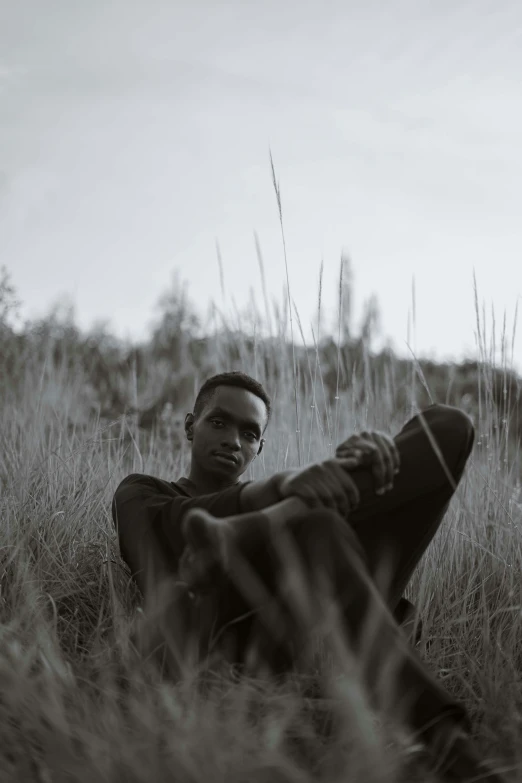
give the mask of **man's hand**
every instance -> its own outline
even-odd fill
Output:
[[[351,456],[347,458],[332,459],[309,466],[301,470],[296,471],[285,477],[279,487],[279,491],[282,498],[293,497],[299,497],[311,508],[325,507],[337,511],[345,517],[358,506],[360,499],[359,490],[348,472],[358,466],[357,459]]]
[[[366,431],[353,435],[336,448],[336,458],[351,458],[357,460],[359,466],[367,466],[371,468],[375,481],[376,493],[380,495],[393,488],[394,476],[400,471],[400,455],[394,440],[388,435],[379,431],[371,432]]]

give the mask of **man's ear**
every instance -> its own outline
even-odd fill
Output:
[[[262,451],[265,443],[265,439],[263,437],[260,442],[260,445],[256,456],[258,456]]]
[[[192,441],[193,439],[193,435],[194,415],[191,413],[186,413],[184,425],[187,440]]]

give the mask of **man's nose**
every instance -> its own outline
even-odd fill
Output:
[[[240,438],[238,432],[230,431],[223,435],[222,442],[222,447],[224,447],[235,450],[240,450],[241,446]]]

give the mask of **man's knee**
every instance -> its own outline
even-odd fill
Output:
[[[470,454],[474,441],[475,432],[473,423],[468,414],[456,407],[443,404],[433,404],[421,412],[431,432],[442,447],[446,446],[451,450],[464,450],[466,457]]]

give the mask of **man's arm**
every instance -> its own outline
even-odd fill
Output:
[[[206,494],[196,497],[187,497],[176,494],[167,482],[149,475],[139,474],[131,474],[120,483],[115,492],[112,507],[112,513],[114,524],[121,536],[131,528],[150,525],[164,533],[174,551],[179,555],[185,543],[182,537],[180,523],[184,514],[192,508],[203,508],[216,517],[224,517],[241,513],[240,497],[246,486],[238,484],[219,492]]]
[[[144,595],[149,574],[154,574],[154,580],[166,575],[176,576],[179,568],[179,562],[187,543],[183,534],[181,522],[186,512],[194,508],[203,508],[216,517],[225,517],[241,513],[240,496],[245,485],[237,485],[223,491],[193,498],[178,495],[167,482],[148,475],[130,474],[117,487],[112,504],[112,518],[117,531],[120,552]]]
[[[286,471],[262,481],[234,485],[220,492],[194,497],[185,497],[175,494],[167,482],[149,475],[131,474],[122,481],[116,490],[112,504],[112,518],[117,531],[121,554],[133,572],[142,570],[146,549],[155,552],[155,560],[165,561],[165,568],[174,573],[187,543],[183,534],[181,520],[190,509],[203,508],[215,517],[222,518],[263,509],[281,501],[279,487],[283,479],[294,471]]]
[[[359,490],[348,472],[357,465],[355,458],[332,460],[308,466],[300,470],[291,470],[279,473],[266,480],[245,484],[241,494],[241,512],[228,518],[224,525],[203,510],[190,512],[183,518],[182,533],[188,543],[180,563],[182,577],[195,591],[206,588],[212,584],[215,573],[219,571],[226,573],[230,567],[230,541],[234,541],[236,534],[249,536],[253,525],[258,534],[263,528],[276,530],[309,508],[326,507],[338,512],[345,518],[359,502]]]
[[[265,509],[281,501],[283,498],[281,487],[285,479],[296,472],[295,470],[287,470],[275,474],[267,479],[250,482],[243,487],[240,498],[241,512],[246,513]]]
[[[358,467],[369,467],[372,471],[375,479],[377,494],[381,494],[393,488],[393,481],[400,468],[400,456],[394,440],[385,432],[365,432],[353,435],[337,447],[335,460],[328,460],[324,464],[328,465],[330,470],[338,463],[343,465],[348,472]],[[262,510],[278,503],[291,495],[299,495],[299,491],[286,490],[294,486],[299,474],[306,473],[305,485],[312,486],[313,478],[306,468],[284,471],[275,474],[268,479],[247,484],[241,494],[241,507],[243,512]],[[342,481],[344,488],[352,497],[352,506],[357,504],[356,494],[353,483],[345,476]],[[339,472],[338,477],[343,478]]]
[[[172,489],[167,482],[148,475],[132,474],[121,482],[115,493],[112,505],[113,520],[118,533],[120,552],[134,574],[145,569],[144,561],[153,553],[155,570],[165,570],[172,573],[177,571],[180,559],[187,544],[181,522],[186,513],[192,509],[201,508],[218,518],[231,517],[272,507],[290,497],[304,495],[299,486],[304,485],[308,494],[313,490],[314,478],[309,469],[282,471],[264,480],[234,485],[222,491],[190,498],[173,494]],[[294,476],[298,477],[295,491],[288,483]],[[324,475],[321,484],[324,489]],[[322,467],[315,466],[316,471]]]

